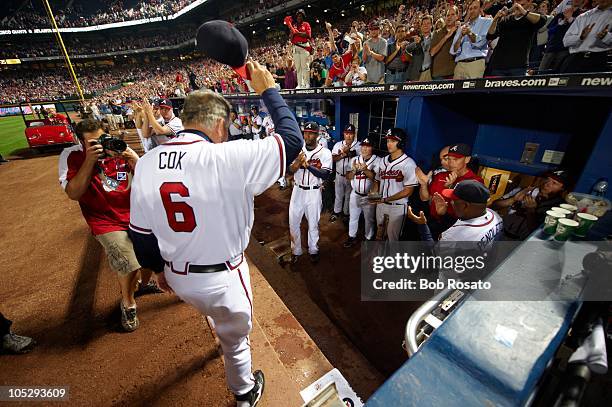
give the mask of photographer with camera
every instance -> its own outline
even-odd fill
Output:
[[[69,198],[79,202],[82,213],[94,236],[103,247],[106,253],[110,267],[117,275],[121,291],[121,322],[124,329],[129,332],[138,328],[139,322],[136,313],[136,304],[134,295],[140,274],[141,267],[136,258],[132,244],[127,232],[130,218],[130,187],[138,155],[121,140],[104,133],[101,122],[94,120],[84,120],[74,127],[80,143],[63,150],[59,159],[59,183]],[[143,275],[143,280],[148,280],[147,276]]]

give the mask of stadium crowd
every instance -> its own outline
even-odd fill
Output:
[[[250,56],[264,63],[274,75],[280,88],[356,85],[367,83],[401,83],[407,81],[479,78],[485,76],[517,76],[540,73],[607,71],[612,41],[608,23],[612,13],[611,0],[563,0],[558,4],[551,4],[546,0],[536,3],[531,0],[519,0],[507,4],[497,0],[484,3],[476,0],[453,3],[439,1],[429,8],[382,3],[365,11],[359,20],[350,14],[333,22],[309,22],[303,13],[285,19],[285,26],[262,42],[253,41]],[[228,94],[246,89],[244,82],[229,68],[207,59],[195,59],[183,62],[149,62],[145,64],[123,65],[101,71],[84,69],[79,73],[86,93],[106,97],[104,90],[124,82],[133,82],[149,89],[163,89],[166,97],[204,87]],[[21,73],[8,71],[1,79],[0,101],[5,103],[38,98],[66,97],[75,93],[62,72]],[[147,45],[148,41],[142,38],[130,38],[117,45],[111,42],[99,45],[110,49]],[[298,23],[309,34],[303,38],[296,34]],[[175,38],[179,41],[189,37],[188,33],[177,32]],[[180,91],[175,80],[177,76],[184,78]],[[132,95],[129,86],[122,93]]]
[[[63,38],[67,50],[70,55],[88,55],[140,49],[179,45],[193,38],[193,30],[189,31],[179,31],[134,37],[123,36],[107,38],[103,40],[97,39],[87,40],[76,37]],[[60,49],[55,41],[51,40],[32,43],[26,43],[17,41],[6,44],[4,48],[0,49],[0,59],[5,58],[31,58],[62,55]]]
[[[122,0],[98,0],[93,2],[77,1],[71,1],[56,8],[57,12],[55,16],[58,26],[62,28],[91,26],[135,20],[168,16],[174,14],[195,0],[140,0],[136,1]],[[38,2],[30,1],[12,14],[0,20],[0,28],[7,29],[20,29],[49,28],[49,23],[45,11]],[[94,7],[96,12],[86,13]]]

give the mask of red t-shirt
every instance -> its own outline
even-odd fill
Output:
[[[301,44],[308,43],[308,42],[311,37],[311,28],[309,23],[304,21],[300,24],[297,24],[297,22],[293,25],[295,29],[299,32],[306,32],[308,36],[307,38],[292,33],[291,36],[291,43],[294,44],[300,43]]]
[[[333,63],[328,72],[328,76],[332,82],[336,81],[336,77],[343,81],[347,73],[353,58],[353,54],[350,50],[346,52],[341,56],[341,61],[339,65]]]
[[[429,187],[430,199],[436,192],[441,194],[443,190],[447,188],[444,184],[450,172],[444,171],[433,176],[432,181]],[[457,178],[453,186],[460,182],[464,180],[468,180],[473,179],[484,184],[484,180],[479,176],[469,169],[467,171],[463,176]],[[430,213],[433,218],[439,218],[436,212],[434,203],[430,200]],[[449,203],[447,211],[448,214],[454,217],[455,215],[452,205],[450,205],[450,201],[446,200]]]
[[[125,158],[115,157],[99,161],[92,177],[89,187],[79,200],[79,204],[84,217],[94,235],[99,235],[115,231],[128,230],[130,214],[130,187],[133,174],[133,170]],[[80,145],[63,150],[60,160],[60,182],[64,189],[67,184],[77,173],[85,161],[85,155]]]

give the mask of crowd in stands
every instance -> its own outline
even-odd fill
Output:
[[[140,0],[136,2],[127,0],[98,0],[94,2],[86,2],[72,1],[55,9],[55,16],[58,26],[62,28],[91,26],[135,20],[159,17],[165,17],[176,13],[195,0]],[[32,0],[12,14],[0,20],[0,29],[16,29],[49,28],[50,25],[46,14],[41,5]],[[94,13],[89,15],[86,11],[86,7],[91,9],[92,3],[98,7]]]
[[[105,39],[80,39],[77,37],[68,37],[63,39],[65,45],[67,50],[70,55],[85,55],[151,48],[166,46],[172,46],[182,44],[193,38],[193,33],[195,28],[188,30],[176,31],[172,32],[134,37],[129,36],[113,37]],[[7,58],[32,58],[50,56],[58,56],[62,54],[56,40],[50,40],[33,43],[26,43],[19,41],[9,43],[0,50],[0,59]]]
[[[295,36],[283,30],[261,42],[251,44],[250,56],[265,63],[274,76],[280,88],[356,85],[367,83],[399,83],[408,81],[479,78],[485,76],[516,76],[541,73],[606,71],[612,43],[612,35],[608,31],[612,0],[564,0],[558,4],[550,4],[548,0],[535,3],[531,0],[518,0],[511,3],[468,1],[451,4],[440,1],[428,9],[417,6],[391,8],[386,1],[368,12],[366,18],[354,20],[350,15],[332,22],[311,23],[312,36],[303,43],[312,48],[312,54],[304,58],[296,53]],[[140,84],[146,89],[158,89],[161,81],[167,97],[203,87],[226,93],[248,90],[245,83],[229,68],[207,59],[196,59],[185,62],[152,62],[136,66],[123,66],[102,71],[82,71],[80,75],[86,93],[100,92],[127,79]],[[62,73],[45,75],[21,72],[2,76],[0,101],[6,102],[43,97],[48,98],[74,94],[74,88]],[[177,86],[176,75],[183,78],[181,91]],[[176,37],[179,41],[189,36],[177,33]],[[295,20],[289,30],[295,32]]]

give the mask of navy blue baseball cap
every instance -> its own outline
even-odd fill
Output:
[[[403,129],[399,128],[392,128],[390,129],[389,129],[384,137],[385,139],[389,139],[398,141],[400,144],[406,141],[407,139],[407,135],[405,131]]]
[[[343,131],[345,133],[355,133],[355,126],[351,124],[347,124],[349,125],[346,125]]]
[[[223,64],[228,65],[233,68],[235,72],[245,79],[250,79],[245,66],[247,61],[248,53],[248,43],[245,37],[231,23],[221,20],[212,20],[201,25],[197,31],[196,40],[196,46],[198,50],[207,56]]]
[[[157,101],[156,104],[157,105],[161,108],[168,108],[172,109],[173,107],[172,103],[169,99],[165,99],[165,98]]]
[[[448,155],[459,158],[470,156],[471,156],[471,149],[469,145],[462,143],[458,143],[450,146],[449,149]]]
[[[310,121],[312,122],[307,122],[304,127],[304,132],[308,132],[306,131],[313,132],[319,132],[319,125],[315,122]]]
[[[372,146],[372,144],[370,140],[368,139],[370,138],[365,138],[365,139],[361,141],[360,145],[363,146]]]
[[[452,189],[445,189],[441,192],[443,197],[450,200],[462,200],[471,203],[486,204],[490,196],[490,193],[487,187],[480,182],[475,180],[465,180],[460,182]]]

